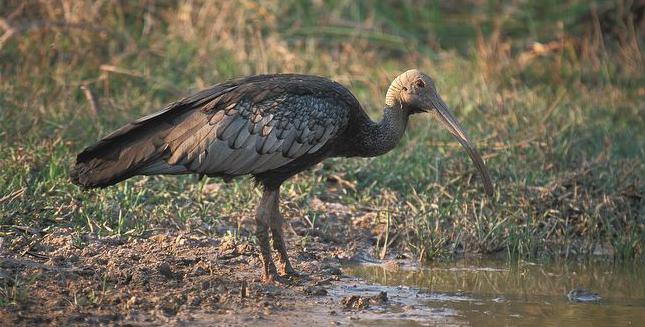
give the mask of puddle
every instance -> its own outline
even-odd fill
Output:
[[[397,269],[373,264],[365,265],[351,265],[344,267],[343,272],[358,279],[356,285],[346,285],[331,291],[333,296],[335,292],[372,296],[382,291],[387,292],[389,301],[385,307],[371,307],[363,311],[359,319],[351,323],[356,325],[375,326],[385,324],[399,326],[437,325],[450,326],[498,326],[502,325],[525,326],[606,326],[641,325],[645,320],[645,267],[637,264],[623,265],[601,262],[564,264],[560,263],[540,264],[524,262],[512,263],[484,260],[438,263],[423,267],[404,267]],[[594,294],[593,301],[575,301],[570,298],[572,290],[580,294]]]
[[[456,293],[452,294],[428,293],[414,287],[383,285],[373,284],[361,279],[345,280],[340,286],[330,290],[330,295],[335,298],[340,298],[349,294],[365,297],[372,297],[377,296],[383,292],[387,293],[387,301],[381,305],[374,305],[362,310],[355,311],[350,319],[352,324],[374,326],[378,325],[411,326],[438,325],[449,326],[462,324],[456,318],[460,317],[457,311],[448,307],[430,307],[426,304],[431,301],[449,302],[454,301],[471,301],[472,299],[465,295]]]

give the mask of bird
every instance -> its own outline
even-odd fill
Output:
[[[392,150],[403,136],[410,117],[415,114],[430,113],[440,121],[465,149],[479,171],[487,195],[493,195],[493,187],[488,170],[460,123],[440,96],[431,77],[415,68],[402,73],[392,81],[386,93],[382,119],[377,122],[372,120],[354,95],[344,86],[325,77],[299,74],[270,74],[242,77],[217,84],[168,105],[159,111],[133,121],[104,137],[78,154],[70,173],[71,181],[85,189],[107,187],[137,175],[188,174],[222,178],[227,181],[239,176],[250,175],[263,192],[255,210],[256,234],[262,264],[261,280],[265,282],[280,282],[291,276],[298,276],[289,259],[282,229],[283,217],[279,209],[280,186],[289,178],[331,157],[375,157]],[[277,252],[277,261],[273,262],[269,233],[273,249]]]

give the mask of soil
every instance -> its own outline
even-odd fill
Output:
[[[337,204],[320,203],[328,212],[323,228],[313,229],[300,219],[291,219],[285,232],[292,262],[302,276],[290,278],[285,283],[265,284],[260,281],[261,264],[257,247],[248,241],[248,237],[237,238],[203,234],[197,230],[162,229],[139,237],[116,236],[104,237],[79,233],[70,228],[55,228],[45,233],[27,228],[15,229],[14,237],[4,239],[0,262],[0,281],[5,302],[0,308],[0,323],[8,325],[227,325],[285,325],[302,324],[325,325],[343,324],[356,317],[355,311],[363,309],[371,303],[387,301],[387,293],[364,299],[346,290],[354,280],[343,276],[341,262],[350,260],[370,247],[371,229],[352,225],[347,209]],[[254,227],[250,219],[242,224],[242,235],[251,234]],[[230,226],[237,226],[238,221],[230,221]]]

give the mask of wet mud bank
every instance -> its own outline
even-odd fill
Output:
[[[324,233],[309,230],[296,223],[290,224],[287,234],[292,262],[301,276],[290,278],[281,283],[265,284],[260,281],[261,264],[257,247],[251,241],[253,237],[217,237],[196,232],[162,229],[141,237],[112,236],[106,237],[78,233],[71,229],[57,228],[45,233],[28,229],[17,231],[14,238],[4,238],[0,260],[0,278],[3,294],[0,314],[2,325],[102,325],[115,324],[148,325],[282,325],[287,324],[340,325],[359,321],[367,313],[383,310],[393,304],[393,291],[361,289],[361,280],[343,273],[343,264],[354,260],[371,247],[369,231],[363,228],[354,228],[349,221],[340,218],[329,222]],[[242,227],[249,236],[253,226]]]

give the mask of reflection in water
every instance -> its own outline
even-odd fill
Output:
[[[480,260],[449,263],[435,263],[422,269],[390,269],[376,265],[357,265],[345,267],[345,273],[376,283],[390,286],[405,285],[418,289],[417,301],[429,310],[443,309],[454,313],[452,324],[481,326],[517,325],[526,326],[568,326],[573,325],[590,326],[645,325],[645,266],[636,264],[619,265],[603,262],[596,262],[568,264],[537,264],[522,262],[514,263]],[[583,288],[599,294],[602,300],[594,303],[571,303],[566,296],[574,288]],[[362,323],[370,324],[367,320]]]

